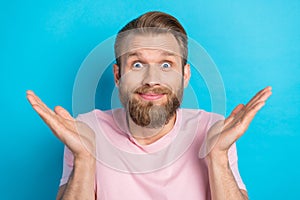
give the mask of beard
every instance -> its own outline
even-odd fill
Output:
[[[158,128],[162,127],[169,122],[169,121],[176,113],[176,111],[180,106],[183,90],[181,87],[175,95],[170,89],[165,87],[151,88],[150,86],[144,85],[135,90],[133,94],[141,94],[150,92],[156,94],[161,94],[166,95],[167,101],[159,105],[155,105],[152,101],[143,101],[139,99],[133,97],[128,99],[127,110],[130,116],[134,123],[142,127],[151,128]]]

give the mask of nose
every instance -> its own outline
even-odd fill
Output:
[[[143,79],[143,85],[147,85],[151,86],[158,85],[161,83],[161,71],[159,67],[155,65],[149,65],[145,68],[147,68],[145,71]]]

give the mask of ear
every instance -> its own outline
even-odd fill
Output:
[[[120,76],[119,71],[120,73],[119,67],[116,63],[115,65],[114,63],[113,68],[114,79],[116,87],[119,87]]]
[[[190,66],[191,65],[187,64],[183,67],[184,72],[183,70],[184,85],[184,89],[185,88],[187,87],[191,76]]]

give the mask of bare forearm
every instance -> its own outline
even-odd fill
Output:
[[[232,172],[230,168],[229,163],[227,157],[223,156],[225,157],[221,158],[215,159],[217,158],[208,158],[208,165],[209,179],[211,192],[212,200],[243,200],[248,199],[247,194],[243,194],[239,188],[236,182]]]
[[[75,158],[74,163],[74,168],[71,176],[62,195],[63,196],[58,199],[65,200],[73,200],[77,199],[84,200],[94,200],[95,198],[94,184],[95,178],[95,160],[93,159],[86,159],[82,160],[78,159],[76,160]]]

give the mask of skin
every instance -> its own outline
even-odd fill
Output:
[[[69,199],[95,199],[94,185],[95,175],[95,160],[93,155],[95,150],[95,140],[94,133],[86,124],[76,121],[65,109],[60,106],[56,106],[53,110],[49,109],[40,99],[40,98],[31,91],[27,91],[27,98],[33,108],[50,128],[55,136],[63,142],[72,152],[74,156],[74,168],[71,176],[67,184],[59,188],[57,199],[71,200]]]
[[[156,96],[152,94],[134,94],[135,89],[143,85],[147,85],[153,88],[160,87],[165,87],[176,93],[185,86],[187,86],[190,76],[190,68],[189,64],[184,65],[184,70],[182,73],[182,66],[179,47],[175,38],[170,34],[162,34],[154,36],[150,35],[133,37],[131,42],[126,46],[128,51],[122,57],[122,63],[124,63],[121,69],[121,76],[119,73],[119,66],[114,64],[114,76],[117,87],[119,87],[120,95],[125,108],[129,98],[135,98],[143,102],[152,101],[156,105],[160,105],[166,101],[166,95],[162,95]],[[128,125],[132,135],[139,143],[146,145],[154,142],[169,132],[173,127],[176,118],[175,114],[165,126],[156,129],[152,129],[138,126],[128,116]],[[169,64],[167,68],[162,66],[168,64]],[[122,96],[126,96],[123,101]],[[135,67],[137,63],[139,67]]]
[[[246,131],[254,117],[260,109],[264,106],[266,101],[272,93],[271,91],[272,87],[266,87],[255,95],[246,105],[240,104],[232,111],[231,115],[223,121],[221,129],[219,127],[215,130],[222,130],[209,132],[208,139],[207,143],[211,150],[206,157],[208,162],[208,166],[210,185],[212,197],[213,200],[230,199],[240,200],[241,199],[248,199],[247,192],[239,189],[235,181],[231,169],[230,171],[228,156],[228,151],[232,144],[236,142]]]
[[[148,94],[142,95],[133,94],[134,89],[144,84],[148,84],[152,87],[167,87],[173,91],[177,91],[179,87],[183,87],[187,86],[190,76],[190,67],[188,64],[184,66],[183,73],[178,43],[170,35],[166,34],[162,35],[133,37],[132,46],[127,46],[129,54],[125,54],[121,61],[125,63],[121,70],[121,74],[119,74],[119,66],[114,65],[114,76],[116,85],[129,97],[136,98],[142,101],[152,101],[156,104],[161,104],[166,101],[166,96],[152,96]],[[94,183],[95,177],[95,160],[93,155],[95,147],[94,133],[86,124],[80,123],[73,118],[66,110],[59,106],[55,107],[54,110],[49,109],[32,91],[27,91],[27,98],[33,108],[40,116],[49,127],[57,138],[61,140],[72,152],[74,156],[74,168],[68,183],[60,187],[57,197],[57,199],[95,199]],[[257,112],[264,106],[265,102],[271,95],[271,87],[267,87],[255,95],[246,105],[240,104],[232,111],[231,115],[222,122],[221,126],[208,133],[206,158],[208,162],[208,169],[211,194],[213,200],[228,199],[233,200],[248,199],[247,192],[239,189],[229,166],[228,155],[229,148],[244,134]],[[128,118],[128,124],[132,134],[138,142],[144,145],[151,144],[168,133],[173,128],[176,117],[175,114],[170,121],[164,126],[158,129],[153,130],[143,127],[138,126]],[[165,61],[172,61],[172,70],[169,72],[164,72],[160,68]],[[133,69],[133,64],[140,61],[145,67],[141,70]],[[166,56],[166,52],[173,53],[171,56]],[[178,80],[183,80],[183,82],[178,82]],[[217,124],[213,126],[218,126],[221,124]]]

